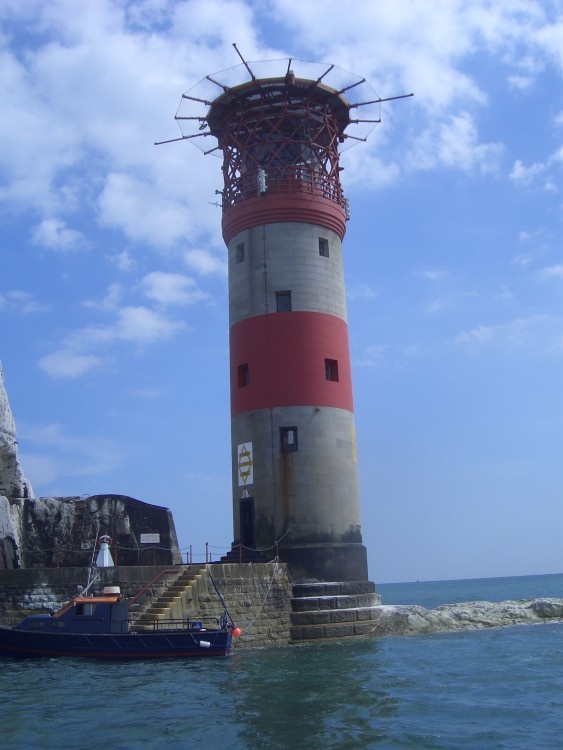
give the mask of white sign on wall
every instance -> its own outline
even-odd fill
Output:
[[[238,486],[247,486],[253,484],[253,463],[252,442],[245,443],[237,445],[237,460],[238,482]]]
[[[140,535],[140,543],[145,544],[160,544],[160,533],[146,533]]]

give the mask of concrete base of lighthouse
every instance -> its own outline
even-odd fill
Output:
[[[336,544],[317,543],[313,544],[294,544],[280,545],[279,556],[282,561],[287,563],[293,582],[302,583],[317,581],[339,581],[343,582],[354,581],[368,581],[367,552],[363,544],[357,543],[346,543]]]

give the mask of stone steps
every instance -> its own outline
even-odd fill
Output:
[[[373,630],[375,621],[378,617],[380,598],[375,592],[375,585],[371,582],[329,582],[321,583],[293,584],[292,611],[290,618],[290,636],[292,641],[297,641],[349,637],[365,635]]]
[[[198,571],[188,570],[182,571],[164,590],[156,594],[148,606],[140,613],[133,613],[130,626],[136,630],[152,629],[154,622],[166,619],[181,619],[185,617],[185,613],[193,599],[191,591],[195,581],[203,575],[204,567]]]

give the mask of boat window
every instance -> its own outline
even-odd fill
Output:
[[[95,611],[96,605],[87,603],[85,604],[81,603],[76,605],[76,615],[81,616],[92,616]]]

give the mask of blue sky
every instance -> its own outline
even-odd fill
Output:
[[[122,493],[172,509],[181,546],[203,555],[206,540],[219,555],[232,540],[228,379],[226,262],[215,192],[221,185],[220,161],[185,142],[156,147],[152,143],[179,135],[173,117],[182,94],[208,74],[239,64],[232,41],[249,61],[291,57],[333,64],[364,77],[382,98],[413,91],[416,97],[383,105],[383,119],[366,142],[342,154],[343,184],[352,209],[344,246],[364,537],[375,582],[549,573],[562,571],[563,497],[563,246],[563,2],[526,0],[357,0],[352,6],[331,0],[152,0],[133,2],[102,0],[4,0],[0,5],[0,221],[2,264],[0,274],[0,357],[18,434],[21,464],[37,496]]]

